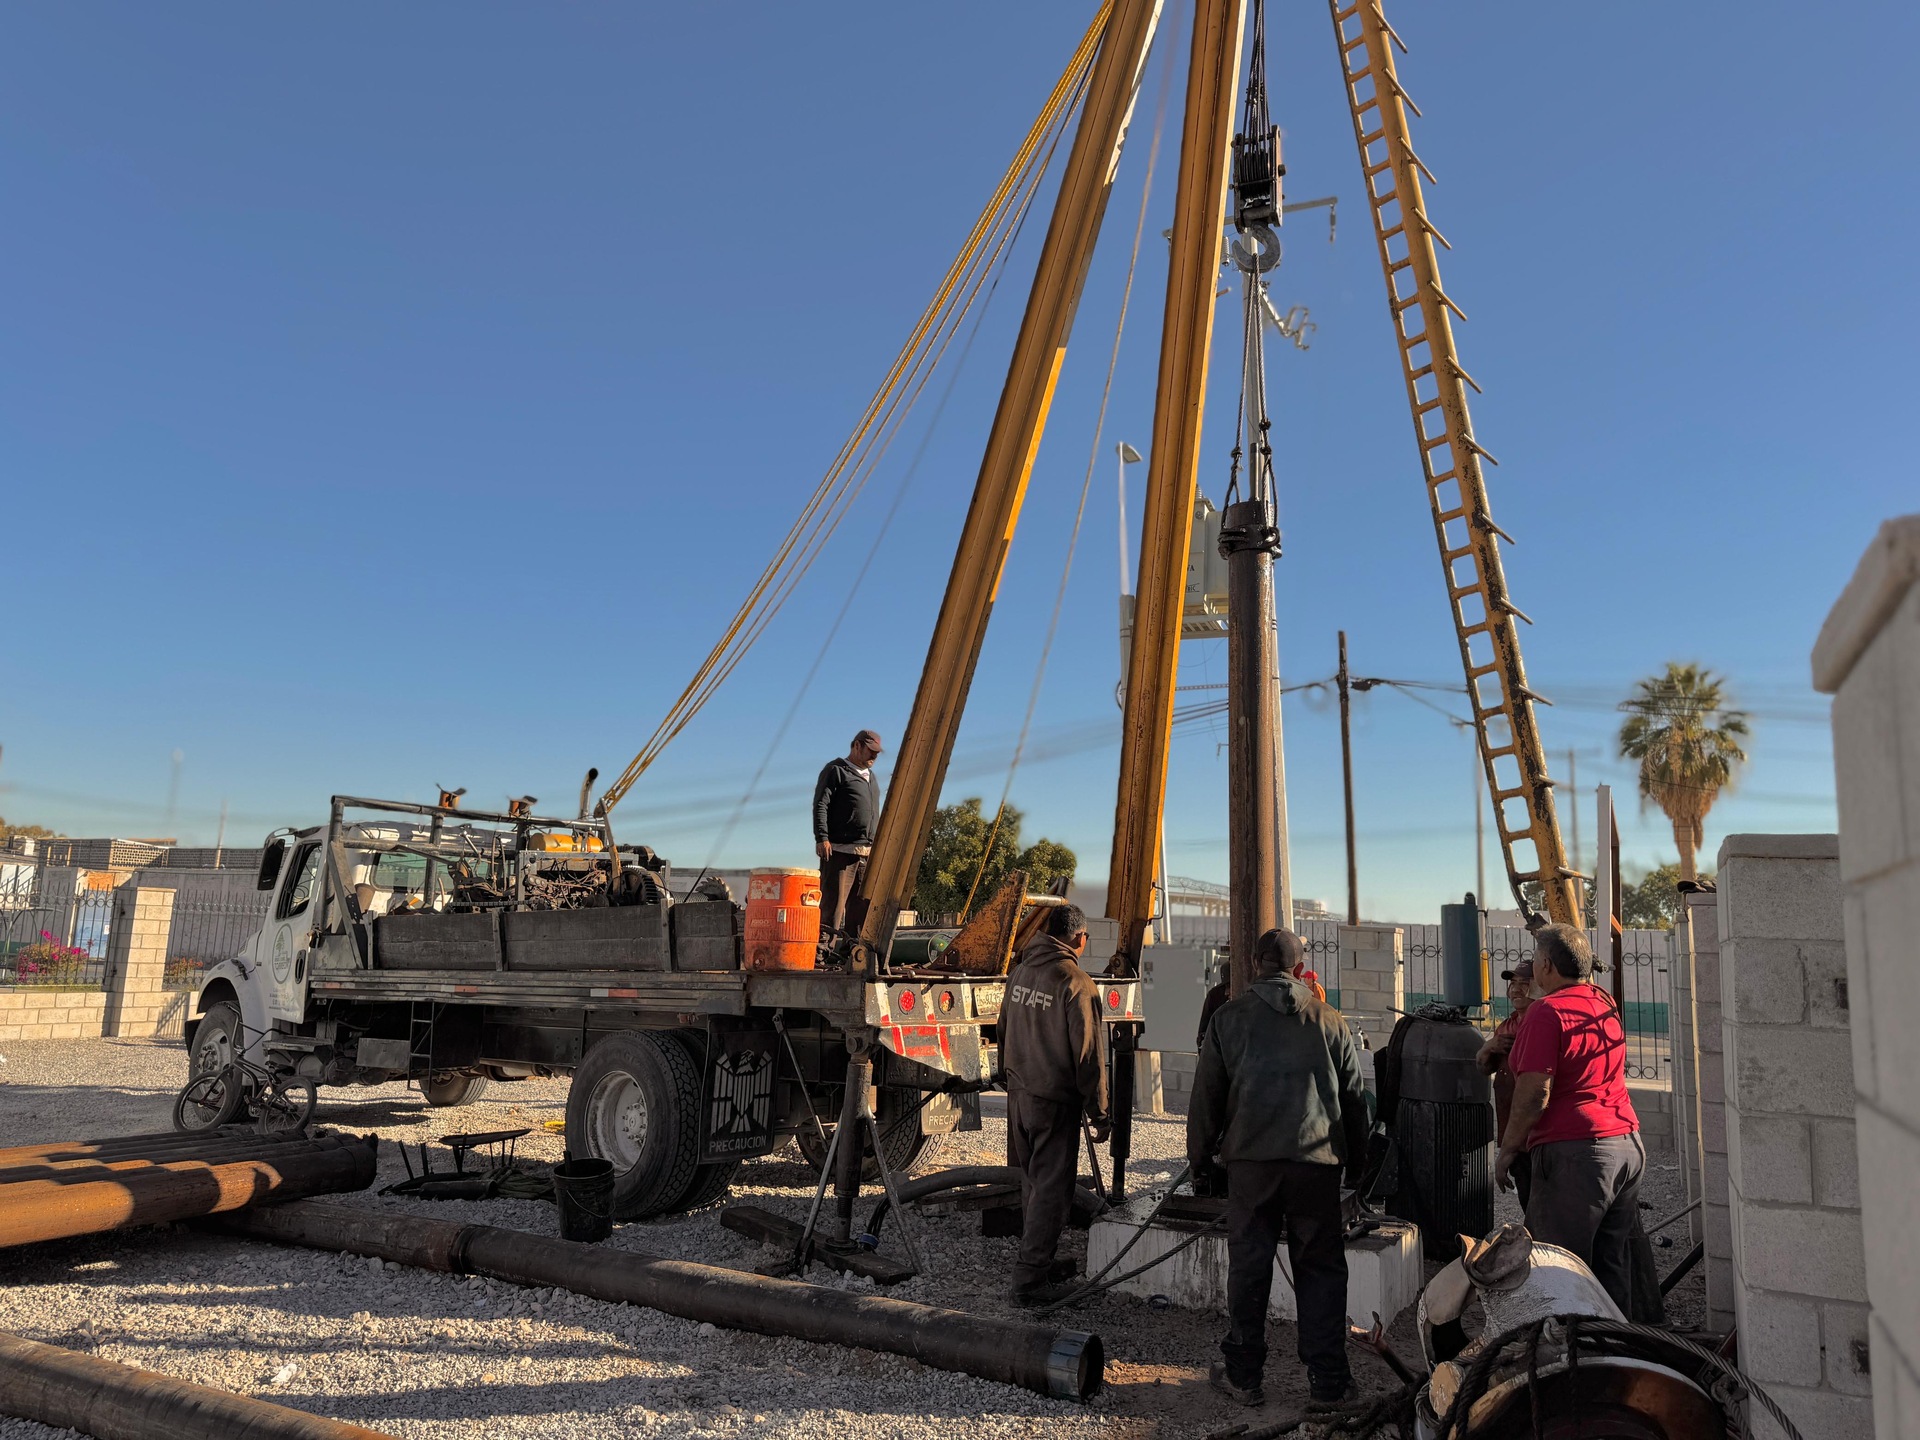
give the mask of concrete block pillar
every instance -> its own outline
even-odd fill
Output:
[[[1704,1243],[1708,1329],[1730,1331],[1734,1325],[1731,1217],[1727,1170],[1721,961],[1717,894],[1706,892],[1688,895],[1676,936],[1674,977],[1676,1101],[1682,1105],[1691,1134],[1681,1157],[1687,1170],[1687,1196],[1704,1202],[1689,1220],[1692,1243]]]
[[[1366,1032],[1374,1049],[1383,1048],[1405,1005],[1404,931],[1394,926],[1362,924],[1357,926],[1341,925],[1338,930],[1339,970],[1337,979],[1341,1010],[1352,1025]]]
[[[115,892],[108,946],[104,1035],[148,1038],[159,1032],[161,1018],[169,998],[163,985],[175,891],[163,888],[139,888],[127,884]]]
[[[1914,1058],[1920,1032],[1920,514],[1887,522],[1869,548],[1820,632],[1812,657],[1814,687],[1835,696],[1832,717],[1839,818],[1839,869],[1844,891],[1846,982],[1850,1005],[1859,1195],[1867,1254],[1868,1341],[1853,1336],[1851,1352],[1824,1354],[1830,1377],[1864,1392],[1869,1378],[1878,1440],[1920,1440],[1920,1065]],[[1823,1161],[1852,1176],[1834,1134]]]
[[[1868,1296],[1856,1156],[1850,998],[1844,946],[1837,837],[1829,835],[1734,835],[1719,850],[1718,886],[1728,1194],[1731,1225],[1733,1298],[1742,1366],[1786,1410],[1807,1440],[1865,1436],[1873,1425],[1864,1347]],[[1757,1407],[1749,1407],[1754,1437],[1772,1437],[1783,1432]]]

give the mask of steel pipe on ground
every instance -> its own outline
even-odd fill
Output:
[[[176,1132],[74,1141],[54,1141],[0,1148],[0,1168],[25,1163],[58,1163],[88,1159],[102,1161],[175,1152],[205,1150],[227,1145],[261,1142],[304,1143],[313,1138],[294,1131],[263,1137],[250,1127],[233,1126],[197,1134]]]
[[[377,1137],[332,1137],[277,1149],[270,1157],[229,1161],[177,1162],[119,1171],[84,1169],[54,1178],[26,1180],[0,1187],[0,1249],[137,1225],[163,1223],[311,1195],[365,1189],[373,1182],[377,1165]]]
[[[233,1234],[387,1259],[443,1272],[478,1274],[513,1283],[562,1288],[611,1303],[631,1303],[718,1326],[909,1356],[932,1367],[1019,1386],[1056,1398],[1086,1400],[1103,1382],[1104,1350],[1098,1335],[1023,1322],[992,1319],[888,1297],[863,1295],[716,1267],[497,1228],[388,1214],[311,1200],[224,1218],[219,1227]]]
[[[109,1440],[199,1440],[218,1435],[223,1440],[393,1440],[386,1434],[0,1332],[0,1414]]]
[[[6,1186],[29,1180],[66,1180],[88,1174],[103,1178],[145,1168],[197,1164],[216,1165],[297,1154],[322,1141],[295,1134],[291,1137],[255,1135],[220,1144],[164,1150],[149,1155],[125,1154],[70,1159],[0,1163],[0,1196]]]

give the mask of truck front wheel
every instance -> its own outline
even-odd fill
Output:
[[[577,1154],[611,1161],[615,1168],[614,1214],[622,1220],[646,1219],[665,1212],[689,1192],[698,1162],[700,1074],[686,1048],[670,1037],[644,1032],[621,1032],[605,1036],[591,1047],[575,1071],[568,1096],[566,1133]]]

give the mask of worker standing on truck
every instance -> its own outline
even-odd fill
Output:
[[[1083,1118],[1090,1122],[1094,1143],[1103,1143],[1111,1131],[1107,1077],[1097,984],[1078,963],[1089,943],[1083,911],[1070,903],[1049,910],[1043,931],[1023,949],[1008,979],[999,1022],[1002,1066],[1008,1095],[1009,1159],[1022,1172],[1023,1228],[1013,1279],[1013,1301],[1024,1308],[1048,1304],[1072,1292],[1072,1269],[1056,1272],[1055,1251],[1072,1209]]]
[[[853,738],[848,755],[829,762],[819,774],[814,792],[812,814],[816,853],[821,863],[821,921],[823,934],[843,929],[848,905],[858,888],[872,845],[879,808],[879,792],[871,766],[883,751],[879,735],[870,729],[860,729]]]
[[[1188,1118],[1187,1151],[1196,1183],[1217,1194],[1221,1165],[1226,1170],[1229,1328],[1209,1377],[1212,1387],[1243,1405],[1263,1404],[1267,1313],[1276,1248],[1284,1230],[1297,1309],[1298,1355],[1309,1371],[1310,1410],[1337,1405],[1355,1394],[1346,1350],[1347,1272],[1340,1201],[1342,1169],[1356,1182],[1366,1158],[1369,1122],[1357,1048],[1343,1016],[1317,999],[1297,973],[1304,968],[1304,947],[1297,934],[1278,928],[1263,933],[1256,945],[1254,984],[1215,1013],[1202,1045]]]

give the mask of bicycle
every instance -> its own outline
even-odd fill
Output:
[[[235,1058],[223,1068],[193,1077],[177,1096],[173,1108],[173,1127],[181,1133],[200,1133],[215,1130],[234,1121],[244,1111],[253,1119],[256,1132],[265,1135],[304,1130],[317,1106],[316,1082],[298,1074],[269,1050],[264,1064],[246,1058],[249,1034],[264,1041],[269,1033],[240,1025]]]

